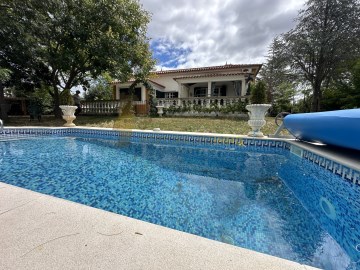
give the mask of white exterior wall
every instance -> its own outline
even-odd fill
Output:
[[[158,76],[160,77],[150,78],[150,80],[155,82],[161,85],[165,86],[164,92],[176,91],[180,91],[178,83],[172,78],[174,78],[176,74],[163,74],[161,75]]]

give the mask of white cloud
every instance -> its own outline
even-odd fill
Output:
[[[250,1],[238,0],[139,0],[146,11],[152,12],[152,20],[149,26],[148,35],[151,39],[155,57],[160,59],[158,66],[169,67],[195,67],[217,65],[228,63],[264,63],[268,47],[275,36],[291,29],[294,25],[294,21],[298,11],[306,1],[304,0],[254,0]]]

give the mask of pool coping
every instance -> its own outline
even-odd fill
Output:
[[[54,261],[68,269],[85,268],[104,268],[105,263],[101,258],[106,258],[110,261],[106,264],[106,269],[119,269],[121,264],[128,269],[162,269],[164,261],[169,264],[166,268],[177,269],[288,269],[317,269],[312,267],[253,251],[229,245],[197,236],[141,221],[39,193],[27,190],[0,182],[0,224],[5,230],[0,231],[0,239],[9,242],[4,248],[0,246],[0,256],[7,259],[0,263],[0,267],[11,269],[12,265],[17,265],[16,269],[28,269],[29,265],[35,268],[54,269]],[[277,144],[273,147],[281,147],[292,151],[292,147],[301,147],[300,157],[311,161],[353,183],[359,184],[359,163],[350,158],[348,159],[326,148],[284,138],[254,138],[243,135],[203,133],[143,130],[130,130],[90,127],[76,127],[71,130],[95,130],[122,132],[126,134],[147,134],[190,136],[206,137],[230,139],[235,138],[252,141],[254,146],[270,146],[269,141],[277,141],[286,143],[286,145]],[[79,240],[70,240],[78,235],[82,235],[82,243],[92,240],[86,237],[100,233],[90,229],[88,224],[96,221],[95,227],[100,225],[112,231],[100,235],[115,239],[108,242],[104,251],[99,247],[102,242],[101,237],[96,238],[91,254],[95,253],[97,259],[86,260],[89,254],[84,248],[80,246]],[[137,243],[136,237],[148,235],[140,245],[119,255],[114,247],[118,247],[124,240],[132,247]],[[73,230],[66,235],[66,226],[57,225],[53,228],[55,220],[63,220],[72,228],[88,228],[84,233],[77,233]],[[67,130],[70,128],[56,127],[7,127],[4,129],[38,129]],[[54,219],[50,218],[44,223],[42,216],[38,217],[38,212],[46,215],[58,212],[57,208],[64,211]],[[119,235],[126,234],[125,240],[112,232],[116,228],[126,226]],[[68,246],[73,247],[77,245],[79,249],[73,250],[77,255],[65,253]],[[228,141],[216,139],[210,142],[218,144],[233,143]],[[40,235],[43,242],[38,239],[41,228],[46,228],[48,234]],[[86,215],[86,220],[79,220],[77,214]],[[69,243],[64,245],[63,241],[56,241],[65,237]],[[66,258],[70,266],[64,264],[62,258]],[[165,254],[171,255],[171,259],[164,258]],[[31,238],[30,242],[23,243],[27,238]],[[107,252],[114,255],[111,259]],[[12,227],[16,223],[17,231]],[[133,228],[142,228],[140,232]],[[77,259],[81,257],[81,266]],[[27,258],[31,252],[31,259]],[[26,245],[28,252],[24,251]],[[98,220],[101,215],[102,221]],[[151,233],[145,234],[142,231]]]

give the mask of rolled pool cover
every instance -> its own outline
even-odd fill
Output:
[[[287,115],[284,119],[284,126],[292,135],[298,139],[310,142],[320,142],[325,144],[360,150],[360,109],[352,109],[348,110],[344,110],[310,113],[293,114]]]

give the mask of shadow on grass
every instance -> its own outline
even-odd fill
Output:
[[[41,121],[35,120],[30,120],[30,116],[10,116],[4,126],[37,126],[56,127],[60,127],[65,124],[65,120],[56,118],[52,115],[45,115],[41,117]],[[114,116],[80,116],[75,119],[74,123],[79,126],[84,126],[107,127],[112,127],[112,125],[104,126],[107,122],[113,121],[118,118]]]

